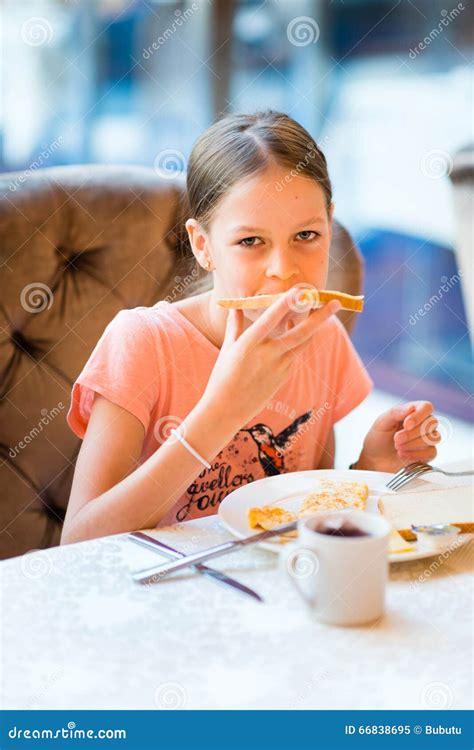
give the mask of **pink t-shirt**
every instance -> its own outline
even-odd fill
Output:
[[[360,403],[372,389],[373,383],[341,322],[333,316],[319,328],[307,350],[292,366],[287,380],[267,403],[265,408],[238,431],[224,449],[209,459],[211,469],[204,468],[158,525],[215,514],[222,499],[241,485],[270,475],[318,468],[331,427]],[[152,306],[121,310],[107,326],[73,386],[71,402],[67,417],[70,427],[80,438],[84,437],[96,392],[135,415],[144,426],[145,434],[140,464],[150,457],[168,437],[170,428],[178,426],[201,398],[218,355],[219,351],[172,303],[161,301]]]

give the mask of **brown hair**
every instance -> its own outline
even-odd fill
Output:
[[[323,189],[328,211],[332,201],[332,191],[325,157],[310,134],[298,123],[286,114],[271,109],[250,114],[231,114],[224,116],[207,129],[194,143],[187,166],[186,194],[184,198],[183,213],[186,219],[192,216],[208,232],[213,213],[224,194],[236,183],[243,178],[262,171],[273,162],[289,168],[288,179],[300,173],[317,181]],[[185,252],[191,262],[186,264],[196,272],[196,265],[183,225],[180,229]],[[193,286],[192,292],[189,288],[187,294],[197,293]]]
[[[325,157],[310,134],[298,123],[287,115],[276,111],[268,110],[251,114],[230,114],[219,120],[205,131],[195,142],[189,160],[187,170],[187,194],[191,215],[205,228],[209,227],[213,211],[222,197],[238,180],[264,170],[272,161],[316,180],[321,186],[325,194],[328,210],[332,200],[332,191]]]

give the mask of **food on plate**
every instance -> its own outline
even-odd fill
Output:
[[[461,533],[474,533],[474,503],[472,485],[463,485],[456,487],[446,487],[440,486],[434,489],[385,494],[377,499],[378,511],[388,520],[392,528],[388,544],[388,554],[395,555],[416,551],[417,536],[412,527],[420,527],[436,524],[451,525],[459,528]],[[365,511],[369,495],[369,489],[366,483],[354,481],[335,481],[323,478],[317,482],[315,489],[304,497],[297,508],[289,510],[272,504],[248,509],[248,521],[251,528],[268,530],[323,511],[355,508]],[[272,540],[276,544],[281,544],[298,535],[295,530]],[[286,503],[295,503],[295,499],[287,498]]]
[[[315,513],[319,511],[336,510],[348,508],[365,509],[369,492],[367,484],[360,482],[336,482],[323,478],[319,483],[319,489],[310,493],[305,497],[301,506],[297,511],[292,512],[277,506],[269,506],[253,507],[248,510],[248,520],[250,528],[258,528],[269,530]],[[292,531],[287,536],[296,535]]]
[[[362,482],[335,482],[326,479],[322,479],[318,490],[307,495],[304,500],[299,512],[300,516],[307,515],[322,510],[337,510],[347,508],[365,509],[369,493],[367,484]]]
[[[410,552],[416,549],[415,545],[411,544],[404,539],[399,533],[396,529],[392,529],[391,533],[389,537],[388,546],[388,554],[397,554]]]
[[[416,536],[410,527],[437,524],[451,524],[460,528],[462,533],[474,533],[474,507],[472,486],[466,485],[453,488],[440,487],[436,490],[396,493],[392,495],[385,495],[378,500],[378,506],[379,510],[404,539],[410,541],[415,540]]]
[[[295,514],[280,508],[272,506],[263,506],[248,509],[248,520],[251,528],[260,528],[264,530],[271,530],[279,526],[285,525],[297,520],[297,516]]]
[[[297,302],[304,304],[306,300],[311,300],[313,309],[319,307],[334,299],[341,301],[342,309],[356,312],[362,312],[364,305],[364,295],[359,295],[355,296],[342,292],[330,290],[326,290],[306,289],[304,288],[295,292],[295,298]],[[217,299],[217,304],[223,308],[246,309],[256,309],[268,307],[284,293],[279,294],[264,294],[247,297],[231,298],[221,298]]]

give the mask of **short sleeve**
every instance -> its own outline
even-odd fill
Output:
[[[336,325],[335,367],[336,373],[336,396],[333,411],[333,423],[337,422],[345,416],[363,401],[373,388],[374,384],[351,340],[345,328],[339,319],[333,318]]]
[[[106,327],[79,376],[73,385],[70,405],[67,417],[68,424],[78,437],[84,438],[96,392],[134,415],[143,424],[146,434],[150,421],[151,414],[157,402],[159,390],[159,373],[155,341],[153,334],[144,316],[136,309],[127,309],[119,312]]]

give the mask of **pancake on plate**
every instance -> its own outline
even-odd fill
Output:
[[[248,510],[248,520],[250,528],[269,530],[321,511],[345,509],[350,508],[365,509],[369,492],[367,484],[360,482],[337,482],[327,479],[321,479],[319,483],[319,489],[306,495],[299,509],[294,512],[275,506],[269,506],[253,507]],[[290,538],[296,536],[296,532],[289,532],[284,536]]]

